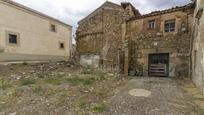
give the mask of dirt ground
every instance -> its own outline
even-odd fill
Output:
[[[118,74],[100,70],[96,70],[88,68],[83,68],[71,62],[50,62],[48,63],[23,63],[8,65],[0,65],[0,115],[204,115],[204,97],[195,86],[190,79],[144,77],[135,77],[133,78],[121,76]]]
[[[109,101],[120,89],[129,79],[128,77],[122,77],[116,73],[112,73],[80,67],[70,62],[51,62],[49,63],[40,63],[30,64],[26,63],[7,65],[0,65],[0,115],[81,115],[98,114],[103,112],[107,110],[109,103]]]
[[[159,78],[149,77],[138,77],[129,81],[117,95],[112,100],[107,111],[102,114],[107,115],[204,115],[204,104],[203,97],[189,79],[167,78],[163,78],[157,77]]]

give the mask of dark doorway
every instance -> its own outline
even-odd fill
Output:
[[[149,76],[161,77],[165,77],[169,76],[169,53],[162,53],[158,54],[149,54],[149,69],[148,73],[149,71]]]

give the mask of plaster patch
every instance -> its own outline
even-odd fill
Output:
[[[147,90],[143,89],[133,89],[129,91],[128,94],[136,97],[149,97],[151,94],[151,92]]]

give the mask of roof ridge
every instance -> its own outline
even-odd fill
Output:
[[[155,11],[149,12],[151,13],[143,14],[143,15],[130,18],[128,21],[132,20],[136,19],[134,20],[143,18],[147,17],[154,16],[162,14],[164,14],[168,13],[182,10],[190,8],[193,8],[193,3],[189,3],[189,4],[181,6],[175,6],[167,9]]]
[[[72,26],[68,24],[61,21],[60,20],[50,16],[38,11],[24,5],[16,2],[12,0],[0,0],[7,3],[11,5],[13,5],[27,11],[34,13],[43,17],[48,18],[62,24],[68,26],[72,27]]]
[[[107,1],[105,2],[97,8],[87,16],[79,21],[78,23],[80,23],[87,19],[88,17],[92,15],[98,10],[104,6],[105,4],[109,3],[113,5],[115,5],[122,8],[123,7],[118,4],[108,1]]]

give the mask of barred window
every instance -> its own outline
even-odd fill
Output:
[[[9,34],[9,41],[8,39],[9,43],[13,44],[17,44],[17,35],[11,34]]]

